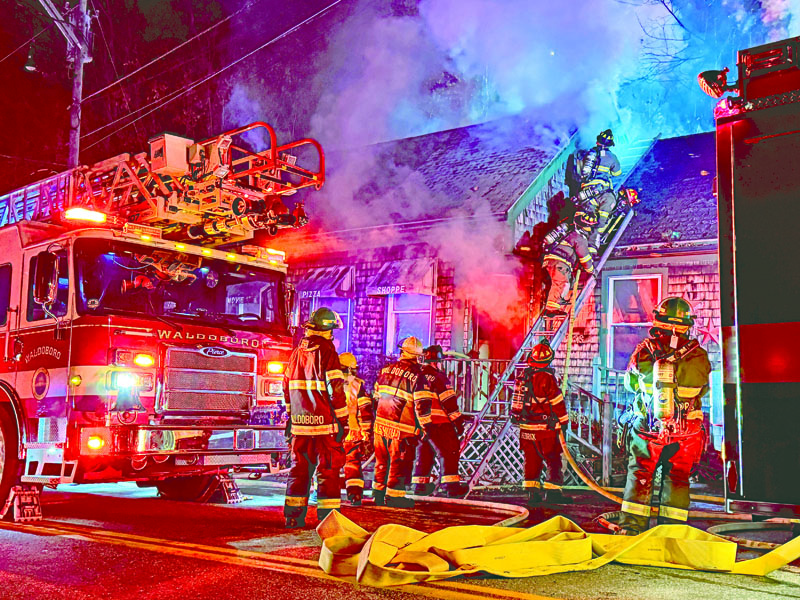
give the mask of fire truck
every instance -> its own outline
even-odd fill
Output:
[[[760,515],[800,517],[800,434],[800,303],[795,295],[800,289],[800,267],[797,230],[800,218],[800,172],[796,163],[800,148],[800,37],[739,51],[737,64],[738,80],[728,85],[727,70],[700,73],[700,85],[709,95],[721,99],[715,107],[719,230],[719,253],[723,347],[724,431],[723,455],[727,509]]]
[[[292,294],[287,287],[285,254],[254,242],[308,222],[301,200],[286,206],[289,195],[298,198],[324,184],[324,153],[316,140],[304,139],[279,146],[274,129],[261,121],[200,142],[168,133],[149,140],[149,154],[123,155],[61,173],[0,196],[0,348],[0,500],[8,497],[11,490],[34,490],[65,483],[133,481],[156,486],[163,496],[186,500],[204,499],[218,476],[243,465],[266,464],[285,446],[281,421],[282,374],[292,346],[288,323]]]

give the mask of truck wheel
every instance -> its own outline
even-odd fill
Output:
[[[24,465],[20,463],[17,452],[18,438],[14,418],[7,406],[0,404],[0,512],[5,504],[12,486],[18,483]]]
[[[216,477],[213,475],[198,475],[196,476],[177,477],[156,482],[155,486],[162,497],[170,500],[194,502],[207,502],[216,489]]]

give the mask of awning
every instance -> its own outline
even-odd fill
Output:
[[[352,297],[354,290],[354,270],[352,266],[346,265],[333,266],[313,269],[304,275],[295,285],[298,299],[317,297]]]
[[[384,265],[368,284],[366,290],[367,295],[376,296],[398,294],[415,294],[436,295],[436,260],[431,258],[412,260],[401,260],[388,263]]]

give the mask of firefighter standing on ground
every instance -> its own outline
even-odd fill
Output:
[[[329,308],[318,308],[304,326],[305,336],[291,355],[284,378],[284,390],[289,416],[286,435],[291,437],[291,465],[287,483],[284,511],[287,528],[304,527],[312,475],[317,471],[317,515],[320,520],[333,510],[340,507],[341,488],[340,471],[345,462],[345,454],[342,443],[348,414],[344,388],[344,378],[332,339],[333,330],[342,327],[340,316]]]
[[[460,442],[459,438],[464,429],[464,420],[458,408],[457,397],[446,374],[438,368],[438,363],[444,359],[443,349],[438,344],[424,349],[422,372],[433,395],[430,414],[431,422],[418,446],[412,482],[415,494],[426,495],[433,493],[435,486],[432,475],[437,450],[441,458],[441,484],[449,497],[462,497],[465,491],[461,483],[459,474]]]
[[[566,309],[569,305],[574,272],[579,264],[588,274],[594,273],[594,264],[589,248],[588,236],[597,223],[596,217],[589,213],[577,212],[574,218],[573,227],[545,253],[543,264],[543,268],[550,276],[550,286],[545,306],[545,316],[553,316],[566,314]]]
[[[400,360],[385,367],[380,371],[375,388],[377,407],[374,430],[375,464],[373,495],[376,504],[400,507],[410,507],[414,505],[414,500],[406,497],[406,480],[412,469],[419,435],[431,425],[431,407],[434,394],[429,390],[419,362],[423,352],[422,343],[415,336],[402,340]]]
[[[364,381],[357,377],[357,361],[354,355],[350,353],[343,353],[338,357],[345,377],[345,389],[348,413],[346,435],[344,439],[344,448],[346,455],[346,461],[344,467],[345,484],[348,500],[354,506],[361,505],[363,495],[364,481],[362,466],[362,461],[372,454],[372,422],[373,418],[372,399],[366,392]]]
[[[623,533],[636,534],[648,529],[653,478],[657,467],[661,467],[661,491],[656,497],[659,508],[658,523],[685,523],[688,517],[690,472],[702,455],[704,438],[701,402],[709,387],[710,365],[706,351],[694,340],[689,337],[689,329],[695,323],[691,305],[683,298],[671,297],[663,300],[654,311],[654,320],[649,337],[638,345],[631,356],[625,379],[626,388],[637,394],[626,441],[629,455],[628,472],[620,524]]]
[[[555,354],[545,338],[531,350],[528,360],[528,365],[515,383],[511,411],[512,421],[520,426],[520,448],[524,456],[524,486],[528,494],[528,505],[533,506],[544,500],[545,494],[541,482],[544,467],[547,467],[548,481],[556,485],[563,484],[562,451],[558,435],[561,427],[569,420],[562,394],[555,373],[549,366]],[[560,491],[552,491],[546,494],[549,502],[562,503],[566,501]]]

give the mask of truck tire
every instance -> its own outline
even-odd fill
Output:
[[[156,482],[155,484],[160,496],[170,500],[193,502],[207,502],[217,487],[216,475],[198,475],[196,476],[191,476],[171,478]]]
[[[8,404],[0,404],[0,512],[5,504],[12,486],[18,484],[24,465],[18,458],[18,436],[14,417]]]

